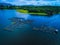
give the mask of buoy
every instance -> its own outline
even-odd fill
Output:
[[[54,32],[56,35],[58,33],[58,29],[57,28]]]

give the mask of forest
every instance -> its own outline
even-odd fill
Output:
[[[60,6],[30,6],[32,5],[28,6],[24,5],[26,6],[0,6],[0,10],[4,9],[5,10],[10,9],[14,10],[14,9],[19,11],[22,10],[23,10],[24,13],[24,10],[27,10],[26,14],[27,13],[33,14],[36,13],[34,14],[40,13],[44,13],[48,15],[59,14],[60,12]]]

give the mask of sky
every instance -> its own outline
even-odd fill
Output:
[[[0,2],[4,2],[13,4],[14,5],[51,5],[56,6],[60,6],[60,0],[0,0]]]

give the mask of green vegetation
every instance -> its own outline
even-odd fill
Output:
[[[20,9],[18,10],[19,9],[15,10],[21,13],[28,14],[37,15],[35,14],[40,15],[48,15],[45,13],[38,13],[30,12],[27,10]]]
[[[37,15],[35,14],[39,15],[43,15],[46,16],[44,15],[50,16],[54,14],[60,14],[60,6],[1,6],[0,9],[14,9],[19,12],[24,13],[32,14],[33,15]]]
[[[28,10],[18,9],[20,10],[17,9],[18,12],[24,13],[28,13]]]
[[[41,15],[46,16],[44,15],[49,16],[50,16],[54,14],[59,14],[60,10],[60,7],[58,6],[21,6],[18,8],[20,9],[16,11],[20,12],[22,11],[18,11],[21,9],[22,10],[27,10],[26,14],[27,13],[34,15],[37,14],[37,15]]]

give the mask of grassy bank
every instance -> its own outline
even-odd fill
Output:
[[[18,9],[15,11],[26,14],[37,15],[48,15],[45,13],[41,13],[37,12],[39,13],[30,12],[27,10],[19,9],[18,11]]]

